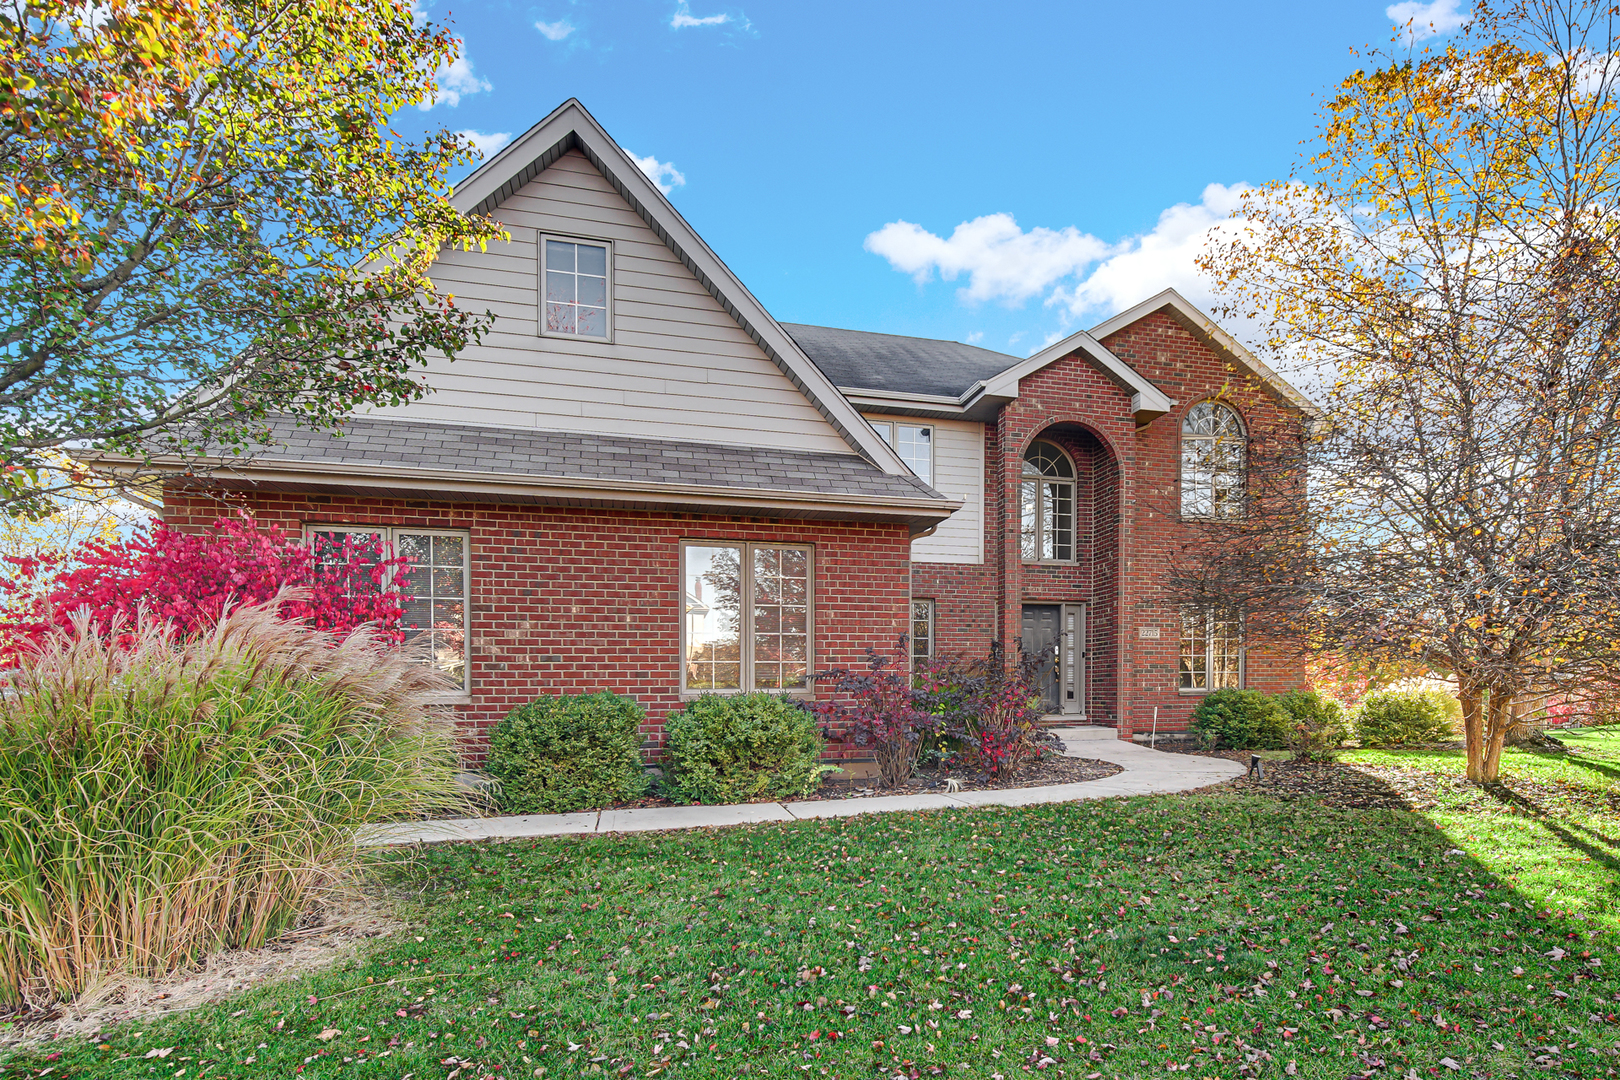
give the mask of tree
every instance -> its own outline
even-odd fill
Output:
[[[433,74],[459,47],[444,28],[417,21],[409,0],[0,0],[0,453],[0,509],[39,513],[52,486],[46,460],[52,450],[92,443],[145,461],[158,454],[193,455],[206,446],[240,450],[263,434],[265,417],[284,413],[324,428],[358,405],[400,404],[425,392],[413,368],[435,352],[453,357],[482,334],[490,318],[459,310],[428,276],[433,260],[446,245],[480,245],[500,234],[491,220],[459,214],[449,202],[448,169],[471,160],[471,143],[444,131],[414,145],[387,128],[391,114],[434,93]]]
[[[1252,513],[1243,521],[1207,529],[1176,578],[1178,590],[1241,602],[1265,630],[1375,664],[1420,665],[1457,681],[1471,780],[1493,782],[1516,700],[1615,682],[1620,670],[1620,187],[1617,8],[1573,0],[1528,0],[1503,6],[1481,3],[1459,39],[1444,47],[1375,51],[1325,104],[1318,151],[1293,178],[1254,190],[1202,259],[1241,315],[1253,317],[1278,365],[1314,372],[1326,419],[1302,448],[1257,447],[1251,459]],[[1273,497],[1304,477],[1311,487],[1309,503]]]

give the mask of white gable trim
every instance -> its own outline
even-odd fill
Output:
[[[570,150],[580,150],[617,191],[852,448],[889,475],[908,475],[907,467],[692,228],[667,199],[576,98],[571,98],[486,162],[456,188],[451,200],[460,212],[486,214]]]
[[[1131,410],[1138,425],[1145,424],[1169,411],[1176,402],[1106,348],[1091,333],[1080,331],[1051,345],[1011,368],[986,381],[986,394],[1016,398],[1019,380],[1075,352],[1081,353],[1131,396]]]
[[[1230,361],[1247,370],[1268,386],[1287,403],[1313,419],[1320,419],[1323,414],[1318,406],[1216,324],[1212,318],[1192,304],[1172,287],[1092,328],[1090,334],[1099,340],[1117,332],[1147,316],[1161,310],[1167,310],[1172,317],[1195,337]]]

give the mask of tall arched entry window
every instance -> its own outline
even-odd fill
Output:
[[[1236,518],[1242,514],[1245,438],[1241,421],[1235,410],[1218,402],[1206,401],[1191,406],[1184,418],[1181,431],[1181,512],[1185,518]]]
[[[1065,453],[1051,442],[1034,441],[1024,455],[1021,485],[1021,536],[1022,556],[1025,561],[1073,561],[1074,555],[1075,468]]]

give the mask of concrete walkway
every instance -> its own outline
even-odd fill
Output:
[[[1066,756],[1100,759],[1122,765],[1123,771],[1107,778],[1077,783],[1026,788],[986,790],[771,803],[619,809],[562,814],[446,820],[379,827],[364,834],[360,843],[371,846],[616,832],[672,830],[847,816],[869,813],[988,806],[1023,806],[1122,796],[1172,793],[1200,788],[1242,775],[1242,766],[1230,760],[1161,752],[1117,738],[1113,728],[1055,728],[1066,747]]]

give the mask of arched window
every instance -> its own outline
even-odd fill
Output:
[[[1075,470],[1069,458],[1056,445],[1036,440],[1024,454],[1021,485],[1021,529],[1022,553],[1024,561],[1072,561],[1074,541]]]
[[[1204,518],[1233,518],[1242,514],[1245,437],[1240,419],[1233,409],[1217,402],[1205,401],[1190,407],[1182,423],[1181,446],[1181,509],[1183,517]]]

